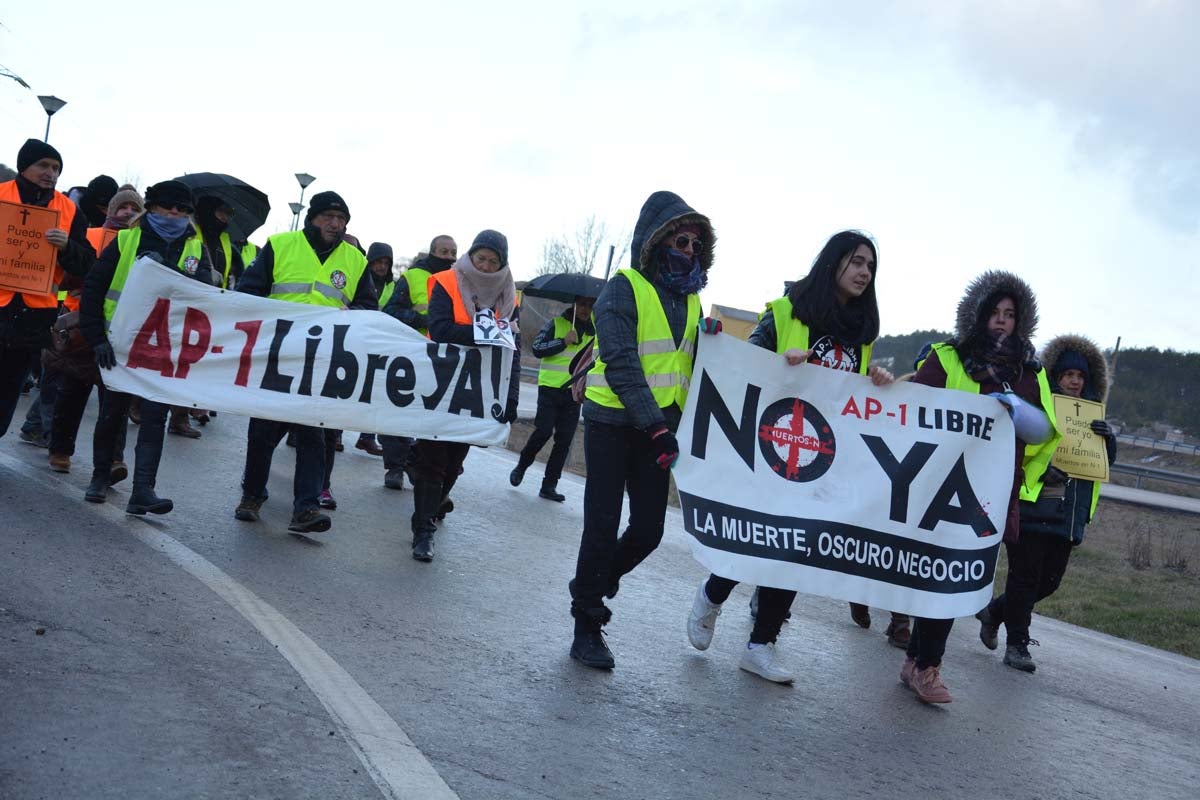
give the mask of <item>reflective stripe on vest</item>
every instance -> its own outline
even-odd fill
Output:
[[[618,274],[624,275],[633,288],[638,317],[637,332],[639,358],[644,376],[658,406],[663,409],[673,404],[683,407],[689,389],[701,310],[700,300],[696,294],[688,295],[686,320],[683,340],[677,348],[661,301],[653,285],[634,269],[626,268],[618,270]],[[605,364],[598,356],[587,376],[586,398],[600,405],[612,408],[624,408],[623,403],[608,385],[605,375]]]
[[[576,354],[595,338],[584,334],[575,345],[569,345],[562,351],[554,355],[543,358],[540,362],[538,377],[538,385],[556,388],[560,388],[566,384],[570,377],[570,365]],[[563,339],[573,327],[572,322],[560,316],[554,319],[554,339]]]
[[[794,307],[790,299],[785,296],[775,300],[768,304],[773,316],[776,332],[776,353],[781,354],[791,349],[808,350],[810,342],[810,331],[807,325],[794,317],[793,312]],[[873,342],[861,347],[859,373],[864,375],[868,373],[873,346]],[[781,319],[786,321],[781,325]]]
[[[29,308],[57,308],[59,303],[58,298],[59,285],[63,278],[63,272],[56,255],[50,286],[46,294],[38,294],[27,292],[20,292],[25,306]],[[70,233],[77,206],[62,193],[54,191],[46,209],[58,212],[58,221],[55,227]],[[16,180],[0,183],[0,201],[31,206],[21,200]],[[0,289],[0,307],[7,306],[17,293],[4,289]]]
[[[128,279],[131,268],[137,257],[137,250],[140,243],[141,231],[140,226],[118,232],[116,241],[119,251],[119,259],[103,305],[103,313],[106,323],[111,321],[124,287]],[[189,256],[199,262],[203,256],[203,242],[199,235],[195,235],[186,240],[176,267],[187,275],[186,263]]]
[[[1040,402],[1052,425],[1053,435],[1048,441],[1040,445],[1025,445],[1022,460],[1023,476],[1019,499],[1034,501],[1040,493],[1042,486],[1042,478],[1062,436],[1053,414],[1053,403],[1045,369],[1039,369],[1037,376]],[[932,346],[931,354],[937,357],[947,376],[946,388],[979,394],[981,385],[968,375],[956,350],[949,343],[939,343]]]
[[[270,236],[269,242],[274,254],[273,283],[268,296],[272,299],[340,308],[347,308],[366,269],[366,258],[361,252],[346,242],[340,242],[322,265],[302,230]]]

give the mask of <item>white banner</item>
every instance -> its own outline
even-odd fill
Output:
[[[904,383],[877,388],[864,376],[814,365],[788,367],[781,356],[725,335],[703,336],[679,434],[681,452],[674,473],[695,558],[714,573],[751,584],[786,588],[930,618],[952,618],[974,614],[991,599],[993,576],[1013,482],[1015,435],[1006,411],[995,398]]]
[[[143,257],[134,264],[112,320],[109,337],[119,365],[103,374],[106,386],[165,403],[330,428],[466,442],[482,445],[504,445],[510,426],[501,422],[507,398],[512,351],[502,347],[476,348],[434,343],[390,316],[374,311],[344,310],[267,299],[210,287]]]

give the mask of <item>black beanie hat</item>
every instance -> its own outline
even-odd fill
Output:
[[[1076,351],[1070,350],[1065,350],[1058,358],[1056,362],[1053,366],[1052,376],[1056,381],[1067,369],[1075,369],[1080,371],[1084,376],[1086,380],[1090,379],[1090,370],[1088,362],[1085,356]]]
[[[393,251],[390,245],[380,242],[374,242],[369,247],[367,251],[366,257],[369,262],[379,259],[386,258],[394,262]]]
[[[145,205],[147,209],[155,205],[185,205],[195,209],[196,204],[190,188],[180,181],[174,180],[167,180],[149,187],[146,192],[145,199]]]
[[[31,138],[26,141],[19,150],[17,158],[17,172],[21,173],[41,159],[49,157],[58,161],[61,167],[63,161],[61,155],[56,149],[45,142]]]
[[[508,245],[506,237],[498,231],[487,229],[477,234],[467,254],[472,256],[477,250],[485,248],[490,249],[497,253],[500,259],[502,268],[508,266]]]
[[[311,199],[309,208],[305,218],[306,225],[316,216],[323,212],[333,210],[343,211],[349,221],[350,215],[347,204],[338,194],[332,191],[325,191],[314,195]]]
[[[118,185],[114,178],[107,175],[101,174],[92,179],[88,184],[86,189],[85,194],[90,200],[101,205],[107,206],[108,203],[118,190]]]

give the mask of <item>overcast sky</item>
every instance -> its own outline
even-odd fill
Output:
[[[592,213],[616,231],[631,229],[648,193],[670,188],[711,218],[720,239],[705,301],[755,310],[780,293],[783,281],[802,276],[826,238],[841,228],[859,227],[878,238],[878,290],[884,334],[952,326],[956,304],[969,278],[988,268],[1010,269],[1030,281],[1042,306],[1038,339],[1079,331],[1103,344],[1200,350],[1200,90],[1200,4],[1186,0],[834,3],[559,2],[293,3],[106,4],[60,0],[51,11],[37,3],[9,4],[0,15],[0,63],[34,88],[0,78],[0,160],[12,165],[25,137],[42,135],[46,119],[35,95],[54,94],[69,104],[53,118],[50,141],[64,153],[63,190],[102,172],[144,186],[186,172],[229,172],[268,192],[275,210],[254,241],[288,227],[298,171],[318,176],[308,191],[337,190],[351,207],[351,232],[415,255],[435,234],[450,233],[464,246],[485,226],[507,233],[515,277],[532,277],[546,237],[571,231]]]

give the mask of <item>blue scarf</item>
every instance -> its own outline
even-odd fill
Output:
[[[144,219],[152,230],[162,239],[167,242],[172,242],[184,235],[191,224],[191,220],[187,217],[175,217],[154,213],[147,213]]]
[[[707,285],[707,273],[702,267],[698,256],[689,257],[680,251],[670,247],[659,249],[658,259],[659,269],[655,277],[655,282],[672,293],[684,296],[697,293]]]

